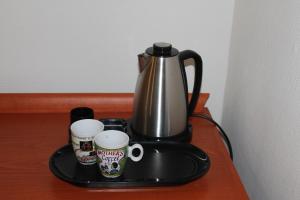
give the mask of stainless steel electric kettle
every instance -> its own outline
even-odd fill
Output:
[[[171,44],[165,43],[154,43],[152,47],[146,49],[146,52],[138,55],[140,73],[137,81],[133,107],[133,115],[131,125],[131,127],[135,133],[146,137],[155,138],[166,138],[179,135],[184,133],[187,127],[188,122],[188,118],[193,112],[197,103],[200,91],[202,79],[202,59],[198,54],[191,50],[187,50],[179,52],[177,49],[173,48]],[[188,89],[184,61],[190,58],[194,60],[195,74],[193,92],[190,102],[188,102]]]

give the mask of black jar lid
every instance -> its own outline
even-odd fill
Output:
[[[163,42],[158,42],[153,44],[153,47],[148,48],[146,49],[146,53],[152,56],[163,57],[171,57],[175,56],[180,52],[175,48],[173,48],[171,44]]]
[[[84,119],[92,119],[94,118],[94,114],[93,109],[86,107],[75,107],[77,108],[73,108],[70,113],[70,122],[72,123],[79,120]]]

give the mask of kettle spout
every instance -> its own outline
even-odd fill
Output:
[[[140,73],[143,71],[146,65],[146,57],[144,53],[140,53],[142,54],[138,54],[138,58],[139,70]]]

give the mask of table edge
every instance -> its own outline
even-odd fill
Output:
[[[0,93],[0,113],[56,113],[69,112],[72,108],[77,107],[84,106],[91,107],[96,112],[132,112],[132,108],[133,100],[134,93]],[[201,93],[196,107],[194,112],[201,112],[203,109],[209,97],[209,93]]]

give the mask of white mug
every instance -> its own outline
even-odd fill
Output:
[[[72,143],[73,147],[76,157],[79,162],[80,163],[84,165],[91,165],[96,163],[96,154],[93,142],[95,136],[104,130],[104,124],[98,120],[92,119],[82,119],[72,123],[70,128],[71,130]]]
[[[119,176],[123,173],[126,162],[128,157],[132,160],[136,162],[141,160],[143,156],[144,152],[143,151],[143,147],[139,144],[135,144],[129,147],[129,138],[127,134],[123,132],[115,130],[107,130],[109,131],[104,131],[95,136],[94,140],[97,158],[97,162],[103,176],[110,178],[114,178]],[[132,151],[135,149],[139,149],[141,153],[137,156],[133,156]]]

